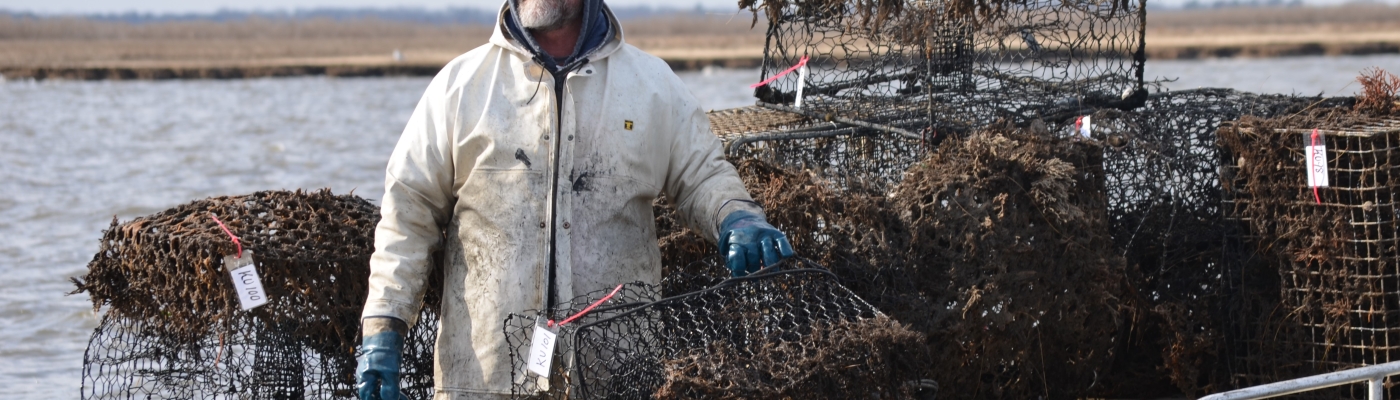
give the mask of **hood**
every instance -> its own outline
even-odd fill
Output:
[[[572,54],[568,58],[561,60],[556,59],[544,51],[528,30],[522,28],[517,11],[520,0],[507,0],[505,14],[501,19],[506,30],[542,64],[553,72],[557,72],[572,69],[587,62],[588,56],[603,45],[611,35],[613,24],[604,4],[603,0],[583,0],[582,20],[582,29]]]

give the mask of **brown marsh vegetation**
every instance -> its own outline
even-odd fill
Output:
[[[231,22],[168,22],[141,24],[95,21],[75,18],[21,19],[0,16],[0,67],[79,66],[106,66],[125,67],[324,63],[357,64],[393,63],[392,52],[399,50],[405,63],[441,64],[488,41],[491,27],[483,25],[436,25],[366,19],[350,21],[319,20],[299,21],[256,18]],[[660,55],[673,57],[761,55],[764,26],[749,29],[749,17],[736,13],[739,17],[678,15],[624,21],[628,42]]]
[[[1350,4],[1332,7],[1246,8],[1209,9],[1148,12],[1147,44],[1150,58],[1180,58],[1250,56],[1261,57],[1291,55],[1327,55],[1389,53],[1400,53],[1400,7],[1381,4]]]

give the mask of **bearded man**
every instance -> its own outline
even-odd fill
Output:
[[[389,160],[363,321],[362,354],[357,371],[357,388],[362,399],[397,399],[403,337],[419,314],[433,251],[444,245],[444,283],[434,374],[436,399],[495,399],[510,395],[512,372],[502,326],[508,314],[550,309],[566,299],[633,281],[660,283],[661,269],[651,202],[662,193],[672,200],[686,225],[717,241],[732,274],[739,276],[793,255],[786,237],[767,222],[724,155],[698,102],[664,62],[624,42],[621,27],[601,0],[508,0],[502,8],[491,42],[454,59],[429,84]]]

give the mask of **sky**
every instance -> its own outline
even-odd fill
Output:
[[[463,7],[493,9],[502,4],[502,0],[118,0],[0,0],[0,10],[49,14],[76,14],[138,12],[147,13],[205,13],[225,9],[244,11],[271,11],[326,7],[343,8],[357,8],[368,7],[379,8],[408,7],[432,9]],[[642,5],[690,8],[698,4],[715,11],[737,9],[737,0],[606,0],[610,5],[627,6]],[[1339,4],[1351,0],[1304,0],[1308,4],[1320,5]],[[1166,6],[1176,6],[1184,3],[1188,0],[1153,0],[1150,2]],[[1377,0],[1392,4],[1400,4],[1400,0]],[[1213,1],[1201,1],[1208,4]]]

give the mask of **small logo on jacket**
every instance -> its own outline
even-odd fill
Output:
[[[633,130],[634,126],[634,122],[630,120],[625,120],[624,125],[625,129],[631,131],[629,130]]]

